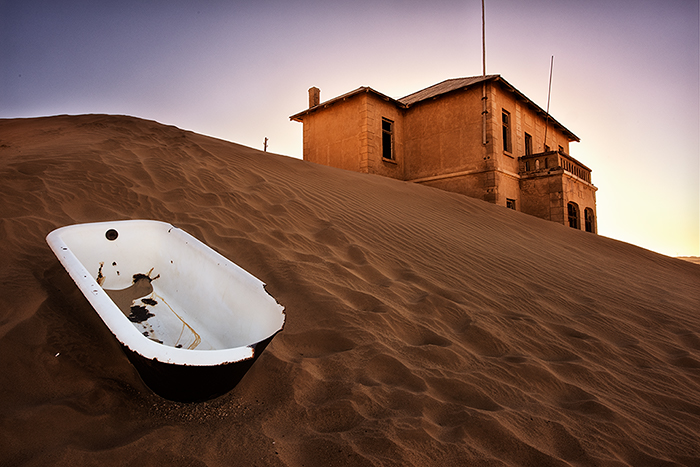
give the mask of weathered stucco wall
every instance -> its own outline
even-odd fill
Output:
[[[573,202],[577,204],[579,208],[579,223],[581,231],[585,229],[584,214],[585,209],[588,208],[593,211],[595,218],[595,223],[593,232],[597,234],[597,216],[595,196],[596,188],[565,172],[562,180],[564,204],[565,209],[569,202]]]
[[[517,98],[516,94],[496,83],[488,83],[486,91],[487,100],[486,145],[482,143],[482,88],[478,86],[417,104],[406,111],[404,119],[404,135],[405,178],[450,191],[454,191],[504,206],[508,205],[510,199],[514,202],[516,210],[521,210],[522,203],[519,183],[520,157],[526,154],[525,134],[531,135],[532,152],[540,152],[544,149],[545,117],[532,106]],[[548,145],[557,149],[560,145],[565,153],[569,151],[569,140],[565,134],[550,123],[547,132]],[[509,115],[509,150],[505,150],[503,132],[503,111]],[[482,171],[493,171],[489,176],[481,176]],[[552,166],[556,166],[556,161],[552,160]]]
[[[526,155],[526,134],[530,135],[532,143],[532,153],[543,153],[545,145],[544,141],[545,127],[547,127],[547,146],[556,151],[560,146],[565,153],[569,154],[569,138],[551,123],[547,124],[545,116],[540,113],[531,105],[516,98],[516,94],[498,84],[490,83],[495,92],[489,93],[489,115],[494,141],[493,151],[496,157],[498,167],[511,172],[518,172],[519,166],[518,158]],[[503,111],[507,111],[510,116],[511,151],[505,151],[503,140],[503,125],[502,121]]]
[[[553,171],[550,175],[522,177],[520,182],[521,200],[521,211],[528,214],[547,220],[553,221],[564,224],[563,210],[562,185],[562,170],[558,171]]]
[[[384,100],[374,94],[366,92],[353,95],[342,101],[314,111],[303,117],[304,160],[349,170],[380,175],[398,179],[404,179],[404,155],[403,116],[400,110],[392,103]],[[393,132],[394,160],[382,159],[382,118],[387,118],[393,122]]]
[[[579,225],[581,230],[585,230],[585,219],[584,214],[586,209],[591,209],[594,215],[593,232],[597,232],[597,217],[595,193],[597,188],[560,168],[555,170],[533,173],[523,176],[520,181],[520,189],[522,202],[521,207],[522,212],[538,217],[565,225],[569,225],[568,216],[568,202],[575,202],[579,209]]]
[[[481,130],[481,88],[445,95],[429,101],[419,103],[409,108],[404,119],[405,177],[409,180],[461,172],[471,172],[483,170],[484,165]]]
[[[303,124],[303,154],[304,160],[320,164],[360,172],[361,134],[364,126],[363,103],[361,99],[350,99],[335,104],[331,107],[312,112],[304,117]]]
[[[404,179],[405,162],[404,149],[405,145],[404,116],[401,110],[395,105],[373,94],[366,94],[365,123],[364,133],[366,153],[362,157],[362,164],[367,167],[367,172],[402,180]],[[383,158],[382,125],[383,118],[392,121],[393,133],[393,160]]]
[[[556,150],[561,146],[564,152],[569,154],[569,139],[558,128],[554,127],[551,121],[547,124],[545,116],[536,111],[531,105],[523,102],[518,102],[516,113],[516,134],[517,142],[516,155],[519,156],[525,155],[525,133],[529,134],[532,138],[532,145],[533,153],[538,153],[545,152],[545,143],[550,149],[551,150]],[[545,126],[547,135],[546,144],[545,141]]]
[[[519,177],[516,173],[508,171],[509,172],[497,172],[497,195],[494,203],[503,206],[508,206],[507,201],[512,199],[515,203],[515,210],[521,211],[521,205],[520,182]]]
[[[467,175],[434,179],[429,179],[420,183],[424,185],[456,193],[483,200],[487,182],[486,178],[488,173],[484,171]]]

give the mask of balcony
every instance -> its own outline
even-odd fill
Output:
[[[555,150],[523,156],[519,158],[519,176],[524,177],[539,176],[551,174],[561,170],[574,176],[590,184],[591,182],[591,170],[572,157],[562,151]]]

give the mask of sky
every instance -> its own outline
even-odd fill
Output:
[[[288,118],[308,107],[308,87],[320,87],[322,101],[366,85],[395,99],[448,79],[482,74],[481,0],[248,0],[119,0],[0,0],[0,118],[95,113],[132,115],[261,149],[267,137],[269,152],[302,158],[302,125]],[[592,169],[592,181],[597,188],[598,233],[670,256],[700,256],[700,17],[699,0],[485,0],[487,74],[499,74],[544,109],[547,103],[551,59],[554,55],[550,108],[551,115],[582,139],[569,147],[572,156]]]

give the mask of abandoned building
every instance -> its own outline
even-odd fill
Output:
[[[571,227],[595,233],[597,229],[595,193],[597,189],[591,182],[591,170],[569,155],[569,143],[580,139],[505,80],[499,74],[447,80],[397,100],[365,86],[324,102],[320,102],[320,89],[313,87],[309,90],[309,108],[289,118],[303,124],[303,159],[319,164],[418,183],[480,199]]]

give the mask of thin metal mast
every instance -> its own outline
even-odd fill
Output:
[[[482,145],[486,146],[488,142],[487,139],[487,105],[486,82],[485,78],[482,83]],[[485,33],[485,15],[484,0],[481,1],[482,7],[482,62],[483,66],[482,71],[484,78],[486,75],[486,56]]]
[[[482,7],[482,52],[483,72],[483,76],[486,76],[486,56],[485,33],[485,13],[484,0],[481,1]]]
[[[550,69],[549,84],[547,104],[546,117],[546,121],[544,139],[544,144],[545,148],[542,149],[546,151],[547,135],[548,130],[549,112],[550,104],[551,90],[552,78],[553,66],[554,56],[551,57]]]

